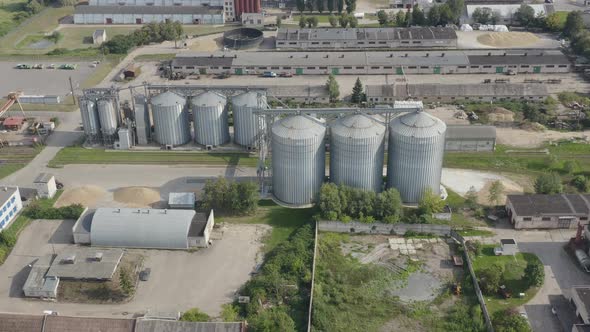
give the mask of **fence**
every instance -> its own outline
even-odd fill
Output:
[[[451,233],[451,227],[446,225],[420,224],[395,224],[373,223],[350,222],[346,223],[337,221],[319,221],[316,228],[320,231],[324,231],[342,233],[378,234],[391,235],[403,235],[409,231],[419,233],[429,233],[440,236],[449,236]]]
[[[454,231],[451,231],[450,236],[461,244],[465,248],[464,253],[466,263],[473,282],[474,289],[477,297],[480,304],[488,332],[494,332],[489,313],[486,306],[485,301],[477,280],[467,248],[465,246],[465,239],[460,235]]]
[[[314,291],[315,270],[318,240],[318,224],[316,221],[314,240],[314,252],[312,262],[312,275],[310,292],[310,296],[308,314],[308,321],[307,332],[311,332],[312,316],[313,297]]]

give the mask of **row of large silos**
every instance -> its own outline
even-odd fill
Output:
[[[424,112],[415,112],[396,117],[389,125],[388,165],[387,170],[387,188],[397,188],[404,203],[417,203],[425,189],[429,188],[439,194],[446,126],[442,121]],[[272,126],[272,145],[273,193],[278,200],[284,203],[300,206],[311,204],[319,192],[325,174],[325,155],[324,140],[326,133],[326,127],[314,118],[298,115],[279,120]],[[384,149],[386,128],[384,123],[366,115],[351,115],[336,120],[330,127],[330,180],[335,183],[377,192],[381,191],[383,179]]]
[[[84,132],[91,142],[97,142],[101,140],[107,143],[112,143],[116,137],[117,130],[121,122],[121,118],[115,99],[105,97],[96,99],[83,97],[79,97],[79,102]]]
[[[180,145],[188,143],[191,139],[189,113],[189,106],[192,110],[195,135],[195,141],[199,144],[207,146],[218,146],[230,141],[229,126],[229,113],[227,99],[224,95],[209,91],[191,98],[190,105],[187,105],[187,99],[173,92],[167,91],[151,98],[152,113],[155,132],[155,141],[164,145]],[[236,144],[251,148],[255,144],[260,128],[264,128],[263,119],[255,115],[253,111],[267,108],[265,95],[250,91],[234,97],[231,99],[234,127],[234,140]]]

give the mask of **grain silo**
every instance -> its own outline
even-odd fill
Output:
[[[100,122],[98,112],[94,101],[80,97],[79,102],[81,115],[84,132],[88,141],[92,143],[97,143],[100,139]]]
[[[325,149],[324,140],[326,132],[325,126],[318,121],[310,117],[298,115],[289,117],[276,121],[272,127],[272,185],[275,198],[282,202],[297,206],[302,206],[311,204],[318,194],[325,175]]]
[[[152,114],[155,133],[155,140],[162,145],[181,145],[189,142],[191,138],[189,116],[188,111],[185,106],[186,99],[172,92],[168,91],[151,98]]]
[[[266,109],[268,107],[265,93],[250,91],[234,97],[232,97],[232,107],[234,131],[234,142],[248,148],[256,146],[256,140],[260,128],[264,128],[264,117],[259,117],[252,112],[256,110]]]
[[[149,106],[145,95],[134,95],[134,105],[135,107],[134,112],[134,116],[136,132],[137,143],[140,145],[144,145],[148,144],[151,139],[151,121],[149,111]]]
[[[412,204],[419,202],[424,191],[429,187],[437,195],[440,191],[440,183],[442,168],[445,139],[446,126],[443,121],[422,111],[405,114],[393,119],[389,126],[390,130],[388,148],[387,188],[394,187],[399,191],[403,202]]]
[[[352,187],[380,192],[383,183],[384,141],[386,129],[385,125],[366,115],[357,114],[340,118],[330,125],[330,179],[333,183],[346,185]]]
[[[98,115],[99,115],[101,130],[102,135],[105,142],[112,143],[114,140],[120,120],[120,115],[119,117],[118,111],[114,103],[114,99],[109,98],[107,99],[99,99],[97,102]]]
[[[227,98],[220,94],[209,91],[192,98],[191,102],[194,120],[195,140],[198,144],[209,146],[216,146],[224,144],[230,140],[228,121],[228,113]]]

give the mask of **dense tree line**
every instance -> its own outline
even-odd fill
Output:
[[[320,14],[326,11],[330,14],[334,12],[340,14],[344,12],[351,14],[355,11],[356,7],[356,0],[296,0],[295,4],[297,9],[301,13],[307,11],[311,13],[315,11],[319,12]]]
[[[105,54],[126,54],[131,49],[137,46],[146,45],[152,43],[160,43],[166,41],[178,40],[183,34],[183,28],[181,22],[162,22],[160,23],[149,23],[138,29],[129,35],[116,35],[106,42],[101,45],[101,48]]]
[[[245,182],[229,181],[224,178],[220,177],[215,180],[207,180],[203,190],[202,203],[202,207],[206,209],[213,209],[222,213],[235,214],[250,214],[256,211],[259,197],[257,185],[253,182]]]

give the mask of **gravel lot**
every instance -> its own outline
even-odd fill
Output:
[[[96,69],[90,67],[91,62],[67,62],[62,61],[53,63],[57,66],[66,63],[78,64],[77,70],[45,69],[39,70],[33,69],[23,70],[13,68],[20,62],[0,62],[0,77],[9,78],[11,79],[4,79],[0,88],[0,95],[5,96],[8,92],[20,90],[25,94],[30,95],[59,95],[64,96],[70,92],[70,88],[68,78],[71,76],[74,89],[77,89],[89,75],[93,73]],[[40,63],[46,66],[52,63],[49,62],[24,61],[20,63],[33,64]]]

